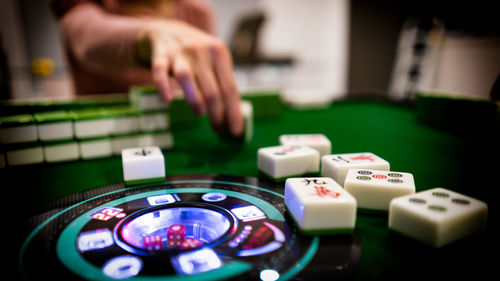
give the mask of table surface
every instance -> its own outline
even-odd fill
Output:
[[[362,250],[361,261],[355,273],[356,279],[422,276],[438,272],[443,276],[458,276],[485,277],[493,271],[492,252],[497,231],[492,229],[498,213],[495,200],[496,188],[500,187],[496,180],[499,156],[498,139],[494,134],[459,136],[418,124],[414,108],[386,102],[358,100],[337,102],[328,108],[316,110],[296,110],[284,107],[279,117],[254,119],[254,134],[251,142],[244,145],[220,140],[211,130],[208,120],[203,119],[193,127],[174,130],[175,148],[164,151],[167,175],[196,174],[221,174],[260,177],[257,167],[257,150],[261,147],[278,145],[280,134],[303,133],[323,133],[332,141],[332,153],[373,152],[390,162],[392,171],[410,172],[414,175],[417,191],[438,187],[444,187],[485,201],[490,206],[487,231],[440,249],[435,249],[389,231],[387,227],[387,215],[362,213],[357,215],[356,230],[361,240]],[[40,206],[67,195],[99,186],[123,181],[121,161],[120,157],[107,158],[63,163],[10,167],[0,171],[0,178],[5,179],[7,194],[23,200],[25,206],[32,206],[22,216],[28,216]]]

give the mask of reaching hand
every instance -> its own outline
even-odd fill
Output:
[[[153,80],[160,94],[168,101],[173,100],[173,90],[169,79],[169,75],[175,78],[184,91],[187,102],[197,114],[202,114],[208,113],[215,132],[222,133],[227,125],[232,135],[240,135],[243,130],[243,119],[239,106],[240,100],[236,84],[233,75],[232,59],[229,51],[225,44],[218,39],[188,24],[176,20],[158,19],[148,21],[139,32],[138,38],[137,51],[140,57],[149,56],[150,60]]]

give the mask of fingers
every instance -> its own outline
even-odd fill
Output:
[[[228,121],[228,125],[231,133],[235,136],[240,136],[243,132],[244,126],[244,122],[240,107],[240,98],[233,73],[232,61],[230,53],[226,46],[220,43],[213,49],[214,65],[221,92],[222,100],[226,113],[226,117]]]
[[[173,98],[173,91],[168,78],[168,72],[169,66],[168,59],[166,53],[165,47],[161,41],[153,43],[152,57],[151,61],[152,67],[152,73],[153,81],[157,88],[160,94],[166,102],[170,102]]]
[[[168,72],[168,65],[165,59],[158,59],[157,61],[153,61],[152,67],[153,77],[153,81],[156,86],[158,91],[165,101],[170,102],[173,98],[173,92],[170,85],[167,74]]]
[[[179,22],[170,21],[155,30],[159,36],[151,36],[152,56],[152,74],[154,82],[163,98],[169,102],[174,98],[173,85],[169,79],[169,74],[173,76],[185,93],[186,100],[195,113],[202,115],[208,112],[213,128],[219,133],[224,133],[226,125],[232,135],[239,136],[243,131],[243,119],[240,109],[240,98],[233,75],[232,61],[230,53],[226,46],[220,41],[205,33]]]
[[[207,51],[199,48],[194,55],[196,60],[194,66],[198,82],[203,95],[204,100],[207,106],[208,112],[212,126],[216,132],[223,133],[225,123],[224,108],[217,79],[215,76],[214,69],[212,62]]]
[[[203,115],[206,111],[206,107],[204,99],[197,84],[188,58],[182,54],[179,54],[174,57],[173,74],[183,90],[185,94],[186,100],[195,113],[199,115]]]
[[[243,131],[243,118],[239,108],[240,99],[234,79],[233,74],[231,57],[225,46],[218,43],[210,42],[199,42],[200,44],[174,56],[173,74],[185,92],[186,99],[195,112],[202,114],[206,111],[209,115],[212,126],[217,133],[222,134],[227,126],[231,134],[235,136],[241,135]]]

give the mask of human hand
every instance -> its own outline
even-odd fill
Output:
[[[153,80],[159,92],[166,101],[171,101],[173,97],[173,87],[169,80],[169,75],[175,79],[184,91],[186,100],[195,113],[202,115],[208,113],[212,126],[217,133],[222,134],[227,126],[231,135],[238,136],[243,132],[243,118],[239,107],[240,99],[233,74],[232,59],[227,46],[220,40],[188,24],[176,20],[160,19],[154,19],[146,22],[139,32],[136,51],[139,57],[146,61],[150,61]]]

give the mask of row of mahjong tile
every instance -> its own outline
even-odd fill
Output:
[[[406,195],[394,195],[389,201],[388,227],[392,230],[435,247],[441,247],[481,231],[486,228],[488,207],[484,202],[443,188],[436,188],[416,193],[412,192]],[[359,186],[356,192],[348,188],[343,188],[330,177],[318,177],[314,178],[290,178],[285,181],[285,207],[302,233],[313,235],[323,234],[350,233],[355,229],[357,209],[362,197],[367,201],[378,201],[380,196],[384,197],[391,193],[385,188],[375,185],[368,188]],[[381,175],[379,170],[349,170],[349,174],[372,175],[376,173]],[[405,176],[393,175],[397,180]]]
[[[415,193],[415,183],[412,173],[390,171],[390,166],[389,162],[370,152],[339,154],[331,154],[331,143],[326,136],[319,134],[297,134],[293,135],[280,135],[281,146],[268,147],[259,149],[258,154],[258,167],[263,173],[277,181],[281,181],[291,177],[295,177],[310,174],[319,174],[323,177],[329,177],[342,186],[356,198],[358,207],[364,209],[380,211],[387,211],[391,200],[396,197]]]
[[[74,138],[81,139],[116,135],[134,133],[142,131],[154,131],[165,130],[169,128],[169,114],[165,111],[153,111],[143,112],[132,107],[121,107],[88,109],[65,111],[42,112],[33,115],[28,114],[0,117],[0,144],[26,143],[27,142],[65,140]]]
[[[155,131],[153,132],[144,132],[108,137],[101,137],[78,140],[70,140],[46,142],[38,142],[7,146],[4,152],[0,152],[0,167],[34,164],[46,162],[50,163],[83,159],[89,159],[119,155],[123,149],[141,146],[158,146],[159,148],[166,149],[172,148],[174,144],[173,136],[170,131]]]
[[[321,157],[321,172],[320,168],[320,154],[316,149],[303,145],[284,145],[258,149],[258,162],[259,170],[277,181],[308,174],[318,174],[322,176],[331,178],[341,185],[357,199],[359,208],[381,211],[388,211],[390,201],[393,197],[415,193],[415,186],[413,175],[409,173],[389,171],[390,167],[389,162],[372,153],[326,154]]]
[[[390,168],[389,162],[374,154],[369,152],[344,154],[331,154],[331,142],[324,134],[287,134],[279,136],[280,146],[265,147],[258,150],[258,167],[263,173],[277,181],[284,180],[289,177],[320,172],[320,163],[321,165],[321,175],[334,178],[334,180],[343,185],[349,168],[360,168],[386,170]]]
[[[484,229],[487,215],[487,205],[479,200],[441,188],[415,193],[415,184],[412,174],[408,173],[391,171],[389,162],[372,153],[331,154],[331,143],[323,134],[312,135],[280,135],[281,146],[261,148],[258,153],[258,164],[261,171],[276,180],[286,179],[285,188],[285,205],[301,231],[307,234],[338,233],[350,232],[354,229],[357,209],[389,211],[389,228],[408,236],[436,247],[440,247]],[[298,175],[319,172],[320,156],[321,154],[321,178],[289,178]]]

